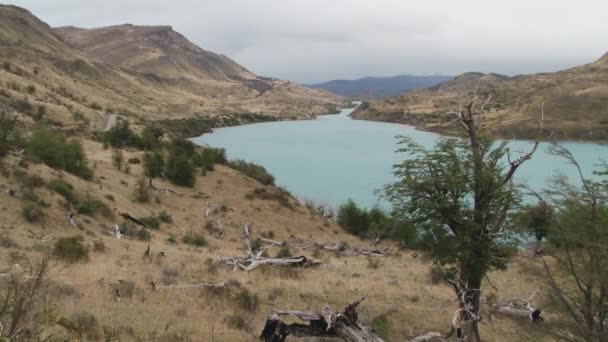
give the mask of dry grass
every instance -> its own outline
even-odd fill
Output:
[[[375,317],[386,315],[391,341],[401,341],[427,331],[446,331],[456,306],[449,300],[451,293],[446,286],[431,284],[429,275],[430,265],[408,251],[376,261],[361,257],[336,258],[333,253],[320,253],[324,266],[314,269],[263,269],[252,272],[233,272],[216,263],[221,256],[242,255],[239,239],[244,223],[253,222],[253,236],[271,231],[275,240],[286,240],[292,235],[305,239],[333,240],[340,239],[353,244],[365,243],[344,233],[333,222],[328,229],[320,230],[326,221],[299,205],[290,210],[276,202],[256,198],[248,200],[243,196],[260,187],[259,183],[222,166],[198,179],[194,189],[179,188],[156,179],[156,186],[174,189],[180,195],[160,194],[160,203],[135,203],[131,201],[132,190],[141,171],[135,164],[130,176],[117,171],[111,165],[111,151],[104,151],[99,144],[85,141],[90,163],[97,163],[95,181],[88,183],[76,177],[38,165],[30,165],[28,172],[39,175],[47,181],[61,177],[73,185],[77,192],[87,189],[93,197],[103,199],[113,212],[126,211],[136,216],[147,217],[164,210],[171,214],[173,221],[152,232],[151,255],[145,259],[144,252],[148,243],[126,238],[118,240],[110,235],[114,223],[121,223],[102,216],[91,218],[76,216],[81,231],[66,223],[63,197],[45,188],[37,188],[36,194],[49,205],[44,222],[30,223],[21,218],[19,194],[12,198],[4,191],[0,192],[2,222],[0,233],[11,238],[10,248],[0,247],[0,269],[10,268],[12,264],[9,254],[17,249],[28,255],[36,255],[54,239],[79,234],[84,235],[84,244],[92,248],[102,241],[105,253],[90,253],[88,262],[71,265],[57,263],[51,270],[52,278],[79,296],[58,296],[59,311],[66,317],[83,310],[95,316],[100,325],[114,328],[126,337],[130,331],[137,337],[163,333],[168,323],[172,332],[194,336],[192,340],[239,341],[255,341],[268,311],[273,308],[317,310],[328,304],[337,309],[357,298],[367,296],[361,307],[361,319],[369,325]],[[528,272],[524,262],[516,262],[506,272],[491,274],[491,281],[501,290],[499,297],[526,296],[541,286]],[[487,341],[527,341],[548,339],[540,330],[520,328],[520,323],[501,318],[480,328]],[[225,204],[229,210],[214,212],[212,217],[224,217],[226,235],[222,240],[204,230],[203,210],[208,200],[215,205]],[[160,288],[154,293],[149,286],[149,282],[179,284],[211,283],[231,280],[228,290],[174,289]],[[203,234],[210,244],[205,248],[195,248],[181,243],[181,236],[191,231]],[[248,298],[241,306],[235,300],[243,290],[259,299],[254,306]],[[11,188],[12,180],[1,176],[0,188]],[[313,251],[291,248],[293,255],[309,255]],[[126,151],[126,158],[141,157],[139,152]],[[177,237],[177,244],[166,241],[170,233]],[[11,169],[18,161],[8,158],[7,167]],[[206,193],[205,199],[192,198],[199,193]],[[275,255],[280,249],[275,246],[268,254]],[[105,194],[112,194],[114,201],[105,200]],[[244,316],[243,304],[250,311]],[[491,287],[486,286],[484,291],[491,292]],[[168,256],[158,256],[163,250]]]

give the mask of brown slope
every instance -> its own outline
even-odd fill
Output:
[[[515,76],[509,77],[495,74],[467,73],[432,88],[407,93],[395,98],[365,104],[354,116],[360,119],[390,121],[414,125],[421,128],[446,133],[453,133],[459,130],[449,113],[470,98],[475,88],[482,94],[493,94],[493,100],[485,119],[484,129],[497,136],[506,137],[532,138],[537,134],[537,121],[540,115],[542,102],[545,109],[545,128],[562,139],[601,140],[608,138],[608,56],[605,55],[596,62],[558,72]]]
[[[139,122],[197,116],[202,117],[231,115],[236,116],[245,113],[260,113],[281,119],[290,118],[308,118],[328,112],[328,108],[340,104],[342,99],[324,92],[300,87],[287,82],[255,76],[228,58],[200,49],[179,34],[167,28],[118,27],[98,30],[84,30],[73,28],[65,28],[55,31],[26,10],[11,6],[0,6],[0,62],[5,70],[0,70],[0,83],[4,87],[0,97],[0,104],[4,106],[18,102],[28,101],[32,106],[12,106],[16,111],[23,115],[23,121],[31,121],[27,116],[34,117],[38,107],[46,107],[45,121],[54,125],[71,128],[78,125],[80,131],[105,127],[108,112],[116,113],[130,120]],[[120,38],[107,39],[109,46],[86,49],[83,44],[85,33],[98,35],[104,31],[124,38],[124,42]],[[116,51],[105,56],[96,56],[90,51],[103,51],[105,48]],[[161,56],[175,62],[163,65]],[[124,30],[137,32],[124,37]],[[140,50],[129,50],[134,46],[143,45]],[[56,32],[63,32],[65,39]],[[237,119],[228,122],[244,122]]]

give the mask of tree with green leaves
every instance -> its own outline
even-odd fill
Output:
[[[166,175],[169,180],[175,184],[180,186],[191,187],[193,186],[196,180],[194,173],[194,167],[186,154],[182,153],[178,150],[174,150],[170,152],[169,157],[167,161],[166,171]]]
[[[154,152],[147,152],[144,156],[143,160],[145,176],[149,178],[149,187],[153,187],[152,182],[153,179],[162,176],[164,168],[164,164],[165,164],[163,155],[159,150]]]
[[[394,166],[397,181],[384,189],[384,195],[392,204],[393,216],[412,223],[417,227],[421,246],[430,256],[434,262],[444,270],[444,279],[454,291],[461,311],[465,313],[468,333],[475,341],[480,341],[478,326],[482,280],[491,269],[506,269],[508,256],[514,251],[515,243],[512,238],[513,226],[510,216],[519,203],[520,196],[513,182],[513,177],[521,165],[532,157],[538,146],[537,141],[531,151],[512,160],[507,143],[496,143],[488,137],[478,134],[485,107],[492,97],[488,98],[483,104],[479,104],[476,98],[465,107],[454,114],[459,124],[464,128],[466,139],[442,138],[432,149],[427,149],[405,137],[401,137],[399,152],[409,153],[410,158]]]
[[[115,168],[120,171],[122,169],[124,162],[124,155],[122,150],[120,149],[115,149],[112,154],[112,163]]]
[[[546,240],[540,258],[546,279],[554,299],[560,304],[559,306],[571,320],[572,324],[565,326],[564,330],[555,329],[558,338],[568,341],[582,341],[595,342],[608,341],[608,184],[605,179],[601,181],[594,181],[583,176],[580,166],[570,151],[558,145],[553,145],[549,151],[553,154],[564,158],[578,170],[579,185],[574,185],[563,175],[555,178],[550,189],[546,193],[547,200],[554,209],[546,234]],[[608,171],[596,172],[598,176],[605,177],[608,173]]]
[[[16,118],[10,116],[3,110],[0,114],[0,157],[4,157],[9,152],[10,148],[10,136],[14,129],[16,124]]]

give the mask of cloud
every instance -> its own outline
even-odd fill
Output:
[[[102,2],[75,0],[16,0],[15,4],[29,9],[43,20],[54,26],[70,25],[92,27],[126,23],[145,25],[171,25],[203,48],[228,55],[254,72],[301,82],[312,82],[340,78],[351,78],[372,75],[458,73],[473,70],[511,74],[555,70],[592,61],[607,50],[608,21],[603,16],[608,10],[608,2],[597,0],[580,0],[576,2],[561,0],[462,0],[458,1],[444,0],[415,1],[397,0],[175,0],[106,0]]]

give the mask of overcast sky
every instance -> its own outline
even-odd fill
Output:
[[[84,27],[94,27],[128,23],[143,25],[170,25],[202,48],[227,55],[257,74],[306,83],[342,78],[348,79],[366,76],[384,76],[400,74],[456,74],[467,71],[495,72],[509,74],[552,71],[593,61],[608,51],[608,1],[602,0],[305,0],[14,0],[13,4],[27,8],[52,26],[70,25]]]

